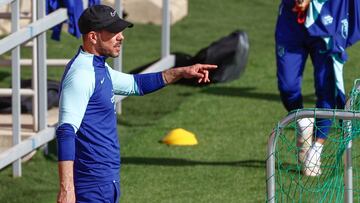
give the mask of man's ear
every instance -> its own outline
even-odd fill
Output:
[[[94,46],[97,42],[97,37],[98,37],[96,33],[97,32],[92,31],[90,32],[89,32],[87,37],[91,44],[92,43]]]

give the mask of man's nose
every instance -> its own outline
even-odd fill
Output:
[[[123,34],[122,33],[121,31],[119,34],[118,32],[117,39],[118,41],[122,41],[124,38]]]

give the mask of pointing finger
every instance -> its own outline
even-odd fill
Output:
[[[201,64],[201,68],[204,69],[216,69],[218,66],[217,65],[209,64]]]

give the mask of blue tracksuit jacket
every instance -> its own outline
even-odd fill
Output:
[[[117,129],[114,95],[143,95],[164,87],[164,83],[161,72],[155,73],[132,75],[123,73],[116,71],[109,67],[105,61],[106,57],[93,55],[85,52],[80,48],[75,57],[70,61],[65,70],[61,84],[61,88],[59,110],[59,120],[58,127],[56,132],[58,144],[58,151],[59,161],[74,160],[74,179],[76,188],[80,188],[94,186],[119,181],[120,155],[120,150]]]

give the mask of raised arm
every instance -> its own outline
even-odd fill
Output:
[[[194,65],[169,69],[162,72],[162,76],[164,80],[165,84],[170,84],[175,82],[182,78],[190,79],[191,78],[196,78],[198,79],[198,83],[206,83],[210,82],[209,75],[209,71],[213,69],[217,68],[217,65],[205,64],[194,64]]]
[[[107,67],[111,76],[115,94],[124,95],[144,95],[155,91],[160,89],[166,85],[166,84],[170,84],[175,82],[182,78],[187,78],[185,79],[193,78],[197,78],[199,83],[206,83],[210,82],[209,75],[209,71],[218,67],[216,65],[204,64],[195,64],[195,65],[183,67],[179,67],[166,70],[162,72],[153,73],[139,74],[132,75],[113,70],[112,68],[107,65]]]

